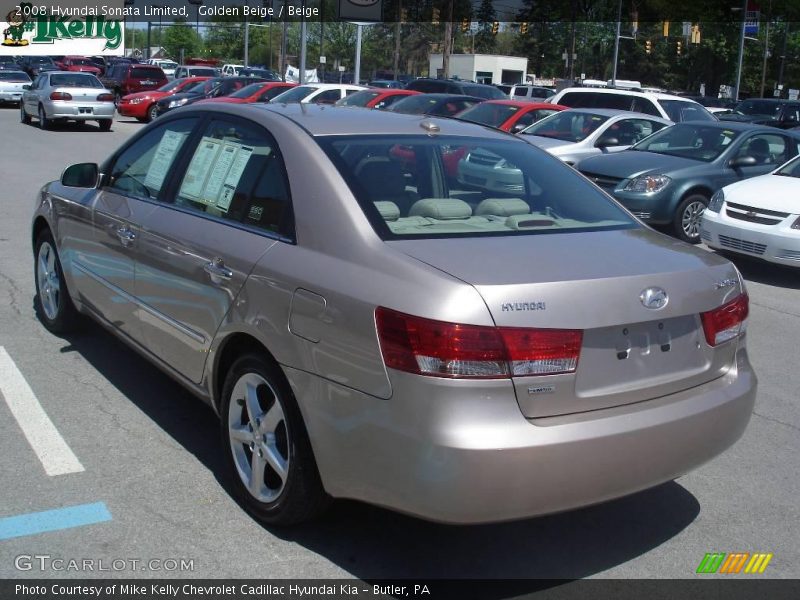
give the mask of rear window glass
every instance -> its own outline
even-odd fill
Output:
[[[81,74],[64,74],[52,75],[50,78],[50,86],[67,87],[78,87],[101,88],[103,87],[100,81],[93,75]]]
[[[0,71],[0,80],[4,81],[19,82],[30,82],[31,80],[29,76],[25,72],[11,71]]]
[[[486,103],[482,103],[472,107],[459,115],[460,119],[494,127],[498,127],[520,110],[521,107],[510,105]]]
[[[464,85],[462,88],[464,94],[481,98],[490,99],[507,99],[507,95],[500,90],[492,86],[484,85]]]
[[[593,231],[639,227],[630,216],[581,176],[558,160],[520,141],[456,137],[398,136],[331,136],[316,139],[337,166],[377,233],[384,239],[504,236]]]
[[[419,95],[411,96],[400,101],[391,106],[388,110],[407,114],[425,114],[434,109],[440,99],[424,94]]]
[[[675,122],[694,121],[716,121],[717,119],[702,106],[696,103],[677,100],[658,100],[659,103],[666,112],[669,119]]]
[[[137,79],[162,79],[162,72],[160,68],[135,67],[131,69],[130,77]]]

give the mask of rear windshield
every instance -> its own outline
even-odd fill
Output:
[[[171,91],[179,86],[183,87],[188,84],[182,79],[175,79],[157,89],[158,91],[167,92]]]
[[[382,239],[423,239],[447,237],[507,236],[607,230],[639,227],[631,217],[579,174],[555,158],[520,141],[457,137],[397,136],[362,136],[321,137],[316,139],[340,171],[370,222]]]
[[[781,108],[781,104],[780,103],[761,100],[746,100],[736,105],[735,110],[736,112],[741,114],[754,116],[759,115],[767,116],[777,118]]]
[[[421,94],[408,97],[392,105],[388,110],[408,114],[426,114],[435,108],[440,99],[439,97],[433,97],[427,94]]]
[[[74,65],[87,66],[95,66],[93,62],[88,59],[82,58],[84,59],[70,59],[70,63]]]
[[[162,72],[160,68],[135,67],[131,69],[130,77],[137,79],[162,79]]]
[[[0,81],[21,82],[30,82],[31,80],[29,76],[25,72],[15,71],[0,71]]]
[[[488,99],[507,99],[508,96],[498,89],[492,86],[484,85],[463,85],[463,94]]]
[[[723,127],[688,124],[676,124],[652,135],[632,147],[632,151],[645,151],[675,156],[706,162],[711,162],[720,156],[740,133]]]
[[[459,115],[459,119],[491,126],[498,127],[520,110],[518,106],[499,104],[486,103],[476,104]]]
[[[382,93],[381,91],[363,90],[352,94],[338,101],[336,104],[342,106],[353,106],[364,107],[372,100]]]
[[[245,86],[229,95],[233,98],[238,98],[242,99],[247,98],[259,91],[264,85],[264,83],[254,83]]]
[[[569,142],[579,142],[589,136],[601,125],[608,120],[608,116],[585,112],[570,110],[554,114],[534,124],[523,131],[521,135],[532,135],[557,139]]]
[[[93,75],[74,73],[76,74],[62,74],[52,75],[50,78],[50,85],[56,87],[78,87],[99,88],[103,88],[103,86],[99,80]]]
[[[695,121],[716,121],[717,119],[708,111],[703,106],[696,103],[677,100],[669,100],[659,99],[658,102],[668,115],[668,118],[674,122]]]
[[[212,77],[216,75],[215,69],[207,67],[189,67],[188,72],[189,76],[207,76]]]

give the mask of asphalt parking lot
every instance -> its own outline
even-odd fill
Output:
[[[290,530],[271,530],[258,525],[231,498],[223,472],[217,422],[213,412],[96,325],[63,339],[49,334],[36,320],[33,309],[34,288],[29,223],[37,190],[71,163],[102,160],[143,125],[127,118],[116,122],[111,133],[101,133],[96,125],[57,125],[51,132],[20,124],[17,108],[0,108],[0,131],[4,132],[0,242],[0,436],[0,578],[82,577],[93,573],[63,568],[72,560],[93,561],[94,575],[132,577],[321,578],[692,578],[706,552],[766,552],[774,555],[762,577],[800,578],[800,404],[797,391],[800,387],[800,271],[736,259],[749,284],[751,303],[748,338],[750,357],[760,380],[756,409],[745,436],[721,457],[678,480],[627,498],[570,513],[500,525],[457,527],[434,524],[354,502],[338,501],[321,520]],[[24,431],[12,414],[14,405],[34,396],[43,411],[28,416],[33,429]],[[43,511],[57,511],[34,520],[24,516]]]

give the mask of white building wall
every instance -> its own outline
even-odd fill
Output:
[[[502,74],[504,70],[517,71],[520,75],[519,83],[524,83],[528,62],[527,58],[497,55],[467,54],[452,54],[450,58],[450,76],[468,80],[477,81],[477,73],[491,73],[491,83],[498,84],[503,83]],[[429,55],[429,77],[436,78],[442,66],[442,53]]]

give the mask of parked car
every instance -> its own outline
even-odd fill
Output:
[[[494,99],[508,99],[508,96],[494,86],[456,80],[444,79],[427,79],[421,78],[409,82],[406,86],[407,89],[429,94],[433,93],[479,97],[485,100]]]
[[[218,71],[216,68],[210,66],[200,65],[182,65],[175,68],[175,78],[198,77],[205,77],[210,78],[219,76]]]
[[[164,71],[165,75],[169,78],[174,78],[176,69],[179,65],[175,62],[170,60],[158,60],[157,65]]]
[[[552,97],[556,91],[546,87],[530,85],[518,85],[520,84],[511,85],[499,84],[495,86],[513,100],[541,101]]]
[[[24,71],[20,62],[16,57],[12,56],[4,55],[0,55],[0,70]]]
[[[80,56],[66,56],[60,61],[59,66],[60,70],[64,71],[79,72],[87,72],[99,77],[103,71],[88,58]]]
[[[235,76],[239,75],[239,71],[244,68],[244,65],[227,63],[221,67],[221,72],[222,76]]]
[[[391,88],[366,89],[356,92],[337,101],[335,105],[346,106],[352,106],[368,108],[383,109],[387,108],[396,102],[410,96],[419,94],[419,92],[408,90]]]
[[[227,96],[253,83],[253,78],[229,76],[225,77],[209,78],[185,89],[179,93],[157,100],[156,105],[156,112],[160,116],[176,108],[192,104],[202,100]]]
[[[642,220],[656,225],[669,225],[679,238],[692,243],[700,242],[700,223],[703,211],[716,191],[734,182],[767,173],[797,154],[800,135],[762,126],[716,121],[677,124],[656,133],[633,146],[630,150],[588,158],[577,163],[576,168],[610,194]]]
[[[271,102],[275,103],[330,104],[334,104],[341,99],[347,96],[368,88],[350,84],[336,84],[312,83],[297,86],[275,97]]]
[[[571,166],[587,157],[625,150],[655,132],[673,124],[671,121],[648,115],[607,109],[569,109],[542,120],[521,131],[520,136],[526,141],[547,151]]]
[[[646,92],[639,92],[621,89],[612,89],[590,88],[567,88],[557,93],[549,99],[550,102],[574,108],[601,108],[623,110],[647,114],[660,117],[675,122],[707,120],[712,122],[717,119],[701,105],[687,98],[669,94]]]
[[[400,81],[390,80],[374,80],[369,82],[368,86],[374,88],[397,89],[403,89],[406,85]]]
[[[227,103],[236,104],[265,103],[270,101],[276,96],[297,85],[296,83],[284,82],[260,81],[261,82],[251,83],[228,95],[206,99],[197,102],[201,104],[208,103]]]
[[[800,184],[800,157],[796,157],[771,173],[729,185],[718,191],[712,198],[703,215],[701,226],[701,238],[710,248],[757,258],[774,263],[800,268]]]
[[[99,78],[100,77],[104,76],[108,65],[104,56],[90,56],[88,58],[90,62],[100,70]]]
[[[167,84],[168,80],[162,69],[158,66],[124,62],[116,62],[106,70],[106,74],[101,80],[106,87],[112,91],[116,98],[115,103],[119,104],[123,96],[139,92],[155,90]]]
[[[31,79],[25,72],[20,70],[16,71],[8,70],[0,70],[0,104],[8,103],[19,104],[24,91],[23,86],[31,83]]]
[[[758,98],[744,100],[737,104],[733,112],[719,117],[721,120],[747,122],[776,127],[784,129],[789,129],[800,126],[800,101],[770,98]]]
[[[143,129],[103,163],[74,165],[37,193],[31,232],[36,309],[43,326],[60,335],[84,312],[99,321],[213,407],[220,417],[222,464],[236,498],[257,519],[273,525],[297,523],[322,512],[330,497],[356,499],[436,521],[463,523],[506,521],[598,503],[672,480],[723,452],[741,436],[753,411],[757,382],[746,352],[747,292],[733,264],[705,250],[674,243],[643,225],[562,162],[510,135],[459,121],[325,107],[267,104],[256,109],[197,105],[166,116]],[[454,145],[497,155],[518,166],[528,184],[512,199],[448,188],[439,168],[443,151]],[[390,157],[399,144],[419,157],[410,173]],[[394,200],[411,202],[406,212]]]
[[[20,64],[22,68],[33,80],[40,72],[53,71],[59,70],[51,58],[47,56],[23,56],[20,61]]]
[[[273,70],[265,68],[245,67],[239,71],[238,75],[244,77],[253,77],[272,82],[282,82],[282,78]]]
[[[44,72],[29,85],[25,85],[20,104],[20,119],[23,124],[30,124],[32,116],[37,118],[41,129],[49,129],[54,122],[61,122],[69,120],[80,122],[95,120],[102,131],[110,131],[114,113],[114,95],[110,90],[106,89],[98,78],[90,73],[62,72]]]
[[[539,120],[563,110],[567,107],[546,103],[537,103],[514,100],[489,100],[473,106],[458,114],[457,118],[467,121],[482,124],[512,133],[517,133]]]
[[[135,118],[143,122],[148,122],[158,117],[157,100],[182,92],[210,78],[204,77],[189,77],[173,80],[156,90],[131,94],[124,96],[117,105],[117,110],[120,115]]]
[[[408,114],[443,116],[453,116],[475,105],[485,101],[483,98],[459,95],[430,93],[423,93],[399,100],[386,109],[387,111]]]

